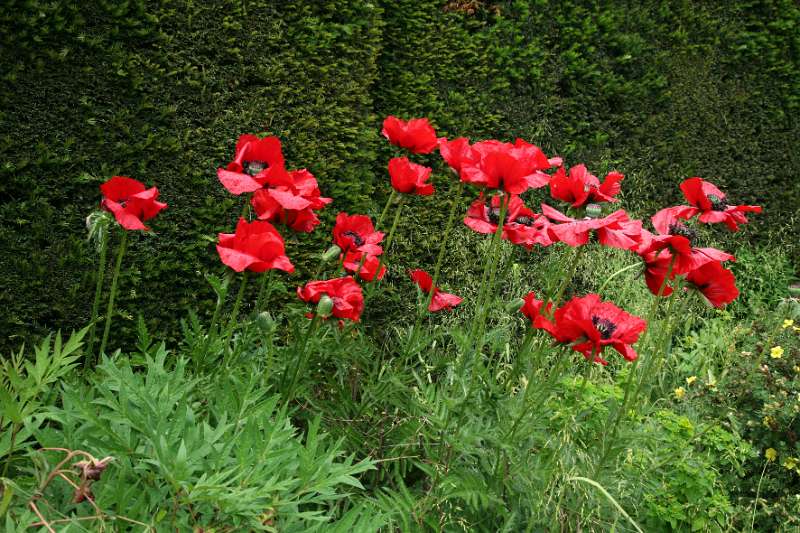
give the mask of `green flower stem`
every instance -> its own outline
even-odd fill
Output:
[[[608,437],[604,439],[604,442],[612,442],[616,436],[620,422],[626,411],[629,404],[638,394],[640,388],[638,383],[632,396],[631,394],[634,382],[638,381],[636,378],[637,372],[636,372],[640,359],[638,357],[631,365],[630,372],[625,387],[624,397],[622,403],[617,412]],[[667,272],[648,313],[646,320],[647,328],[639,344],[643,348],[650,337],[650,333],[653,328],[653,321],[655,317],[662,298],[663,293],[668,283],[672,273],[675,261],[675,256],[673,255],[668,267]],[[602,467],[609,456],[612,447],[609,447],[604,450],[600,460],[595,467],[595,473],[599,472]]]
[[[463,189],[463,182],[459,180],[451,206],[441,243],[439,249],[437,260],[432,278],[432,287],[425,300],[425,304],[419,306],[416,321],[411,331],[407,345],[407,349],[411,347],[414,343],[424,317],[433,297],[438,282],[447,245],[454,223],[455,217],[461,198],[461,193]]]
[[[93,355],[93,351],[96,338],[96,324],[98,316],[107,261],[108,239],[108,233],[103,237],[102,232],[100,236],[102,240],[99,255],[99,260],[96,285],[91,317],[90,338],[86,357],[85,361],[88,367],[89,360]]]
[[[555,310],[560,304],[567,286],[571,282],[574,277],[578,267],[578,265],[582,256],[586,245],[579,246],[575,249],[568,273],[567,275],[563,277],[556,296],[553,300],[553,310]]]
[[[232,310],[230,319],[228,324],[226,336],[224,344],[226,353],[229,351],[229,345],[238,317],[239,311],[244,295],[248,279],[248,272],[244,271],[237,296]]]
[[[596,293],[602,295],[603,291],[610,281],[619,275],[627,271],[637,267],[641,267],[641,262],[639,262],[629,265],[618,270],[609,276],[600,287]]]
[[[115,299],[117,291],[119,277],[121,269],[122,260],[126,251],[127,245],[128,234],[127,230],[123,230],[122,237],[119,247],[112,281],[103,334],[99,351],[99,354],[103,354],[107,345],[112,319]]]
[[[482,276],[481,283],[476,301],[476,317],[472,335],[472,339],[475,346],[475,356],[483,348],[483,341],[482,337],[485,326],[485,321],[488,311],[488,299],[489,301],[496,270],[499,259],[499,246],[501,239],[508,207],[508,195],[503,193],[500,209],[499,218],[496,231],[493,235],[487,255]]]
[[[302,341],[299,352],[297,354],[296,361],[289,386],[284,403],[284,409],[293,398],[294,389],[299,375],[301,367],[305,368],[307,357],[307,347],[309,339],[312,337],[320,321],[320,317],[315,313],[307,329]]]
[[[264,303],[268,302],[271,294],[273,273],[272,268],[267,272],[262,274],[260,287],[256,303],[256,307],[255,309],[257,313],[261,311]]]
[[[368,284],[369,289],[367,295],[365,295],[365,307],[367,302],[371,297],[373,295],[374,289],[380,282],[378,274],[384,266],[383,260],[387,256],[393,241],[401,216],[405,200],[405,196],[401,195],[400,197],[391,228],[386,236],[386,239],[383,254],[379,256],[379,260],[375,276]],[[361,266],[366,259],[365,255],[363,256]],[[359,275],[357,271],[356,278]],[[361,269],[359,266],[359,273]]]
[[[381,213],[374,227],[376,231],[380,228],[397,194],[396,190],[393,188]]]

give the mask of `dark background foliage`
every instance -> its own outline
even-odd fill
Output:
[[[242,205],[217,183],[214,169],[231,158],[236,137],[245,132],[280,135],[288,161],[295,168],[307,167],[319,178],[324,193],[336,199],[315,235],[289,238],[290,254],[305,272],[328,237],[329,224],[337,210],[377,211],[387,192],[385,164],[392,151],[379,136],[381,118],[388,114],[430,117],[442,135],[511,140],[518,135],[573,163],[585,161],[596,174],[615,167],[625,173],[624,204],[641,215],[680,199],[676,183],[695,174],[714,180],[739,202],[764,204],[766,211],[748,231],[749,238],[763,244],[789,246],[796,263],[800,196],[797,113],[800,108],[800,9],[793,0],[631,2],[430,0],[271,2],[261,0],[152,2],[143,0],[67,2],[9,0],[0,11],[0,301],[0,345],[4,348],[50,327],[73,328],[88,321],[97,258],[85,237],[84,218],[99,202],[98,184],[114,174],[128,175],[159,187],[170,208],[151,222],[157,234],[136,236],[126,259],[119,304],[122,316],[144,313],[153,329],[168,335],[188,306],[211,307],[212,294],[201,273],[222,270],[208,236],[231,229]],[[415,207],[412,216],[435,223],[443,216],[430,202]],[[435,179],[446,196],[446,174],[439,171]]]

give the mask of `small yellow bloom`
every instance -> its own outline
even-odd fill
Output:
[[[795,365],[793,369],[794,369],[795,372],[800,372],[800,366]]]
[[[772,417],[768,416],[765,416],[762,421],[763,425],[766,427],[770,427],[772,424]]]
[[[800,326],[794,326],[791,328],[795,331],[796,331],[800,332]]]
[[[771,348],[770,353],[770,357],[774,359],[780,359],[784,353],[784,349],[780,346],[776,346]]]
[[[776,459],[778,454],[776,450],[772,448],[768,448],[765,452],[765,456],[767,460],[771,462],[775,460]]]
[[[786,329],[793,326],[794,325],[794,321],[791,319],[786,319],[783,321],[782,328],[785,329]]]
[[[687,385],[692,385],[697,379],[697,377],[695,376],[689,376],[691,377],[687,377],[686,380]]]
[[[682,399],[685,395],[686,391],[685,391],[684,387],[679,387],[674,390],[674,394],[677,399]]]
[[[784,461],[783,466],[787,469],[792,470],[796,467],[798,463],[797,459],[793,457],[789,457]]]

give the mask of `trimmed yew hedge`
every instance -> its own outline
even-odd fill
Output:
[[[230,228],[241,208],[217,183],[213,169],[232,155],[236,137],[244,131],[280,135],[290,166],[309,168],[319,179],[323,192],[337,200],[325,215],[328,223],[338,210],[377,210],[387,191],[385,163],[391,150],[378,135],[384,115],[429,116],[442,134],[511,139],[519,135],[572,162],[584,161],[598,174],[614,166],[628,175],[623,187],[626,206],[641,211],[677,200],[677,182],[692,174],[712,179],[739,202],[764,204],[766,211],[747,231],[750,238],[768,244],[780,238],[798,258],[796,213],[800,200],[797,112],[800,107],[800,9],[790,0],[711,2],[687,1],[627,3],[561,1],[395,0],[338,0],[313,2],[92,0],[78,3],[10,0],[0,12],[0,274],[2,281],[0,343],[4,349],[43,329],[76,327],[88,320],[96,257],[86,240],[83,219],[99,200],[98,183],[120,173],[158,186],[170,206],[154,225],[159,234],[134,238],[122,281],[121,314],[144,313],[150,327],[164,334],[174,329],[188,306],[211,308],[212,293],[200,273],[221,268],[208,236]],[[303,246],[293,260],[308,268],[312,246]],[[327,240],[328,226],[301,241]],[[433,209],[419,218],[435,222],[441,215]],[[447,193],[441,173],[437,184]]]

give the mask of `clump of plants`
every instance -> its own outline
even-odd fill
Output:
[[[680,184],[688,205],[668,207],[651,216],[652,231],[622,209],[608,209],[619,202],[624,174],[613,170],[600,179],[583,164],[570,165],[522,139],[509,142],[438,137],[428,119],[387,117],[381,132],[399,153],[387,163],[391,192],[378,217],[340,212],[311,279],[295,282],[290,234],[314,232],[321,224],[319,212],[331,204],[309,169],[287,169],[279,138],[246,134],[237,140],[232,161],[216,170],[222,187],[245,202],[233,233],[219,233],[215,247],[226,274],[207,276],[218,299],[208,324],[193,313],[183,322],[184,338],[176,354],[152,340],[141,321],[138,346],[110,354],[108,349],[121,268],[131,235],[144,230],[167,205],[158,201],[159,190],[119,175],[102,184],[102,209],[87,219],[100,257],[91,324],[63,345],[46,340],[31,363],[21,352],[4,364],[2,429],[3,495],[0,511],[14,527],[54,527],[191,528],[196,531],[349,529],[514,530],[543,526],[563,529],[620,527],[724,530],[733,512],[710,450],[731,452],[731,465],[746,454],[735,431],[718,430],[711,441],[700,440],[691,422],[670,411],[643,409],[668,361],[671,341],[693,298],[721,309],[739,296],[733,273],[724,266],[734,256],[704,244],[696,225],[722,223],[735,232],[759,206],[737,205],[710,182],[695,176]],[[445,225],[437,232],[435,262],[422,269],[392,264],[392,247],[416,201],[437,202],[431,162],[438,151],[456,184]],[[443,276],[447,254],[459,245],[453,237],[457,218],[486,241],[479,245],[471,288]],[[633,260],[607,276],[594,292],[575,290],[576,273],[602,248],[620,250]],[[539,285],[508,295],[514,263],[523,252],[524,268],[537,268],[532,256],[553,248],[560,258]],[[412,316],[398,317],[395,331],[375,336],[365,310],[387,297],[412,302]],[[645,309],[627,309],[628,301],[610,301],[605,290],[632,270],[639,270],[652,297]],[[104,319],[100,316],[110,232],[120,232]],[[296,301],[279,307],[287,298],[286,285],[295,285]],[[462,202],[465,187],[478,194],[468,205]],[[674,474],[693,481],[675,484]]]

